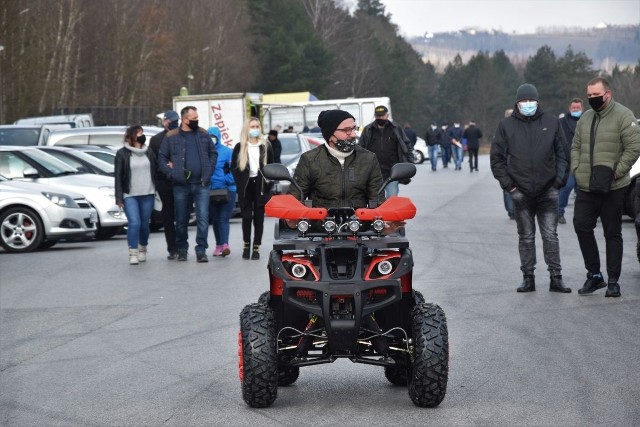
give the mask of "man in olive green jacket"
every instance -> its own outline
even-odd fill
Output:
[[[576,197],[573,221],[587,272],[587,280],[578,293],[584,296],[608,285],[605,297],[620,297],[620,287],[618,281],[621,271],[623,244],[621,231],[623,202],[627,187],[630,183],[629,171],[640,155],[640,129],[632,112],[621,104],[614,102],[609,84],[604,78],[598,77],[588,82],[587,89],[587,98],[592,109],[585,112],[578,121],[571,149],[571,168],[580,190]],[[600,258],[594,231],[598,218],[601,218],[606,244],[606,262],[609,283],[605,283],[600,268]]]
[[[326,143],[302,154],[295,170],[294,179],[303,192],[304,198],[311,200],[314,207],[350,207],[357,208],[368,207],[369,201],[378,199],[378,190],[382,187],[383,179],[378,160],[375,154],[357,145],[355,118],[344,110],[325,110],[319,114],[318,123]],[[387,222],[383,234],[389,234],[404,226],[404,222]],[[301,195],[295,186],[290,186],[289,193],[300,199]],[[380,194],[379,203],[385,201],[384,192]],[[291,222],[290,226],[295,227],[295,222]]]

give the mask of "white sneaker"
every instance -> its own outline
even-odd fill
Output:
[[[139,251],[135,249],[129,249],[129,264],[132,265],[138,265],[139,263]]]
[[[138,250],[138,261],[141,262],[146,262],[147,256],[147,247],[145,246],[139,245]]]

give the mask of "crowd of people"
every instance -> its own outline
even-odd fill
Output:
[[[587,96],[591,109],[584,111],[582,99],[577,97],[570,100],[567,113],[559,118],[542,110],[537,88],[529,83],[518,87],[514,106],[499,123],[492,142],[490,157],[491,171],[502,187],[506,212],[516,222],[521,269],[523,276],[518,292],[535,292],[536,241],[536,220],[542,237],[544,258],[550,275],[549,291],[571,293],[563,281],[557,225],[566,223],[565,212],[570,193],[576,191],[573,223],[587,272],[587,280],[577,293],[585,295],[607,286],[606,297],[619,297],[622,254],[621,226],[623,198],[630,181],[629,170],[640,155],[640,131],[632,111],[614,101],[611,88],[605,79],[598,77],[587,83]],[[197,262],[208,262],[208,227],[212,225],[216,242],[213,257],[224,257],[232,254],[229,243],[230,219],[237,198],[242,219],[243,259],[259,260],[264,226],[265,206],[271,196],[271,182],[263,176],[263,166],[279,161],[281,149],[277,128],[263,136],[261,122],[256,116],[245,121],[238,144],[231,148],[222,144],[218,127],[200,128],[197,108],[189,106],[178,112],[166,111],[162,123],[165,130],[153,137],[148,148],[142,126],[127,128],[124,147],[116,155],[116,203],[124,209],[129,221],[127,236],[130,265],[146,261],[150,217],[156,198],[162,201],[162,219],[169,260],[187,261],[189,245],[187,231],[192,204],[195,208],[196,225],[195,252]],[[388,177],[394,164],[413,161],[413,149],[417,136],[408,123],[401,127],[390,120],[388,107],[381,105],[374,109],[374,121],[365,126],[359,136],[355,119],[345,110],[327,110],[320,113],[316,125],[326,142],[301,156],[293,178],[299,185],[290,189],[293,194],[311,199],[314,206],[333,207],[348,201],[354,207],[365,207]],[[439,153],[443,167],[460,171],[467,153],[470,173],[478,172],[478,153],[482,132],[471,119],[464,127],[457,119],[452,125],[432,123],[425,136],[433,172],[437,171]],[[599,252],[593,231],[599,218],[602,222],[606,246],[606,283],[601,270]],[[396,196],[407,181],[386,183],[384,198]],[[638,258],[640,262],[640,213],[635,221],[638,234]],[[404,224],[386,224],[394,231]]]

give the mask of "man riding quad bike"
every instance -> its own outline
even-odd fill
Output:
[[[298,378],[300,367],[329,363],[345,357],[353,362],[384,367],[385,377],[394,385],[407,385],[410,398],[419,407],[435,407],[445,398],[448,376],[448,336],[446,319],[443,311],[438,305],[425,303],[423,296],[412,288],[412,253],[402,227],[404,220],[415,217],[416,208],[408,198],[393,196],[379,204],[387,182],[409,179],[417,172],[413,164],[401,163],[394,166],[386,182],[376,179],[377,191],[367,193],[369,199],[365,206],[317,206],[314,201],[304,200],[304,195],[314,193],[298,185],[305,182],[296,168],[296,179],[292,180],[285,166],[278,164],[266,165],[263,172],[268,179],[291,181],[291,194],[273,196],[266,206],[266,214],[277,218],[274,244],[268,260],[270,290],[260,296],[258,303],[247,305],[240,313],[239,352],[239,371],[243,398],[250,407],[267,407],[275,401],[278,387],[292,384]],[[344,120],[331,125],[327,144],[311,151],[328,150],[336,145],[334,133]],[[308,152],[300,161],[303,170],[319,163],[313,156],[328,154]],[[370,152],[357,146],[354,155],[369,159]],[[317,183],[319,174],[330,172],[320,166],[321,170],[308,174]],[[347,177],[353,158],[340,165]],[[321,112],[318,125],[324,130]]]

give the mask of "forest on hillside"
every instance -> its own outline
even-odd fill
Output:
[[[0,123],[11,123],[20,117],[114,109],[126,112],[122,122],[156,123],[155,115],[171,107],[171,99],[185,86],[191,94],[246,92],[271,93],[309,91],[320,99],[390,96],[395,122],[410,122],[421,136],[430,122],[475,121],[490,136],[506,109],[513,105],[517,85],[528,81],[538,87],[542,109],[558,114],[564,112],[571,97],[585,97],[587,80],[601,73],[585,53],[568,48],[561,56],[544,44],[522,64],[513,64],[504,51],[478,52],[465,62],[458,55],[440,74],[403,39],[379,0],[358,0],[357,10],[349,12],[338,0],[183,0],[177,3],[160,0],[25,0],[0,2]],[[607,76],[613,85],[615,99],[640,114],[640,60],[634,67],[616,68]]]

